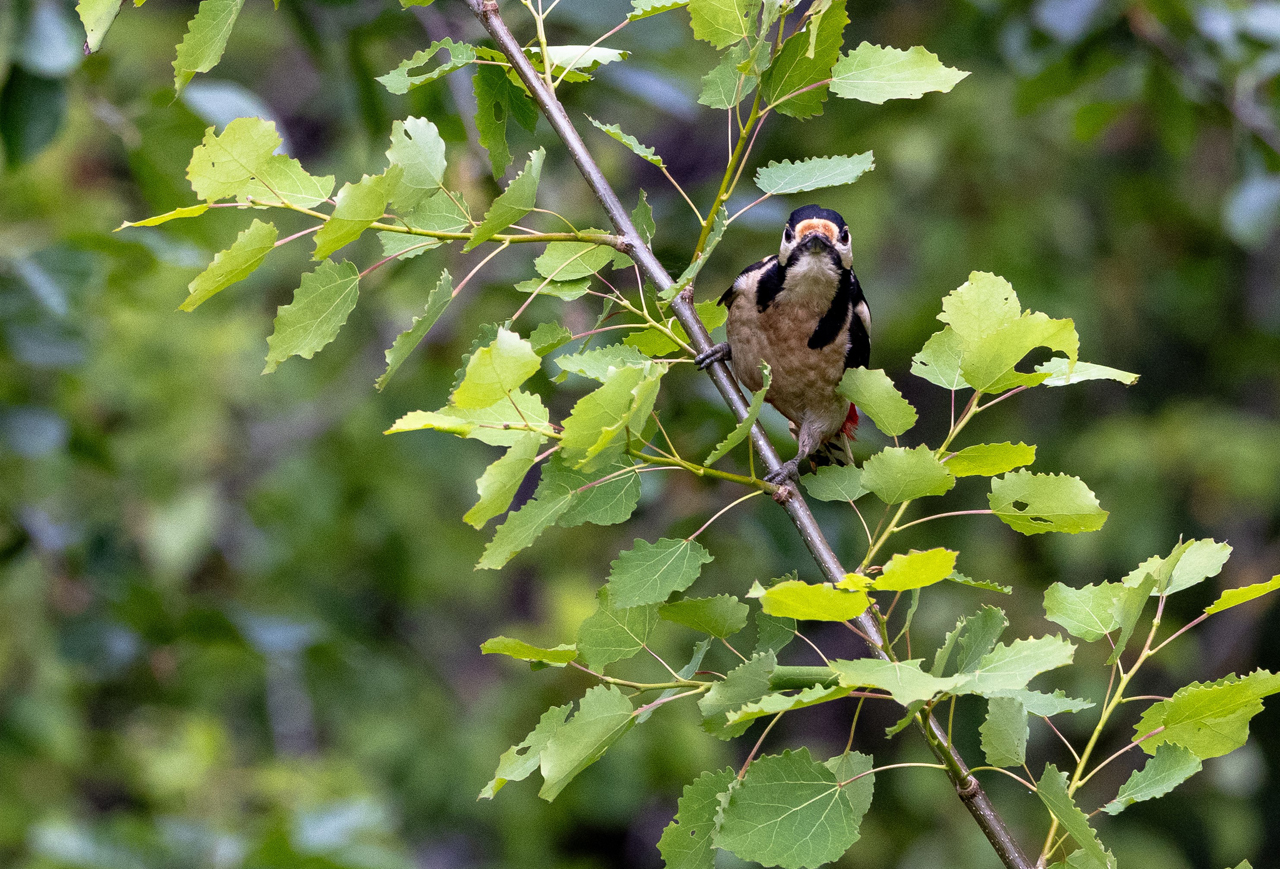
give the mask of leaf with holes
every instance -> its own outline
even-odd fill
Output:
[[[563,726],[572,709],[571,703],[547,709],[541,716],[537,725],[522,742],[512,747],[502,754],[494,777],[479,795],[478,799],[492,799],[508,782],[525,780],[540,765],[542,752],[546,747],[552,735]]]
[[[535,129],[539,115],[537,106],[521,86],[511,81],[503,66],[481,65],[476,70],[472,80],[477,106],[475,120],[480,143],[489,153],[493,178],[499,179],[513,159],[508,146],[507,135],[508,121],[512,120],[532,133]]]
[[[1035,474],[1028,471],[1015,471],[993,480],[988,500],[992,510],[1003,522],[1021,533],[1030,535],[1054,531],[1074,534],[1101,529],[1109,513],[1101,508],[1095,496],[1082,481],[1073,476],[1061,475]]]
[[[402,62],[394,70],[376,79],[392,94],[403,94],[414,88],[437,79],[476,60],[476,53],[474,47],[467,43],[457,43],[447,38],[433,43]],[[433,69],[418,75],[411,75],[412,71],[425,66],[442,50],[447,53],[447,58],[439,65]]]
[[[436,126],[425,118],[409,117],[392,123],[391,146],[386,153],[390,163],[401,166],[403,172],[391,193],[390,202],[398,210],[410,210],[425,197],[441,189],[442,181],[446,167],[445,144]]]
[[[675,817],[665,829],[658,843],[658,848],[667,869],[711,869],[714,864],[714,849],[712,840],[716,827],[716,817],[720,808],[721,794],[729,789],[736,777],[732,767],[717,771],[705,772],[691,783],[686,785],[678,802]]]

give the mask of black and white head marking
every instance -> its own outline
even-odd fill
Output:
[[[852,256],[850,232],[844,219],[838,212],[815,205],[808,205],[792,212],[784,229],[778,261],[788,267],[798,261],[797,256],[820,254],[831,257],[845,269],[851,268]]]

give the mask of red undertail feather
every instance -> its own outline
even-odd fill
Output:
[[[855,405],[851,404],[846,419],[841,428],[841,433],[852,440],[856,439],[855,435],[857,427],[859,423],[859,414]]]

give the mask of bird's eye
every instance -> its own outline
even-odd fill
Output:
[[[787,226],[784,231],[783,239],[784,243],[791,243],[794,239],[794,233],[791,227]]]
[[[849,231],[847,227],[843,227],[840,232],[839,237],[839,242],[842,244],[848,244],[850,241],[850,235]]]

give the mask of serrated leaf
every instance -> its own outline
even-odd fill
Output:
[[[743,74],[738,68],[747,58],[749,47],[745,44],[736,44],[727,52],[723,54],[719,63],[702,78],[702,86],[698,102],[714,109],[728,109],[737,105],[742,99],[753,91],[758,80],[757,75]]]
[[[1090,858],[1109,869],[1115,869],[1115,861],[1102,847],[1094,831],[1089,825],[1087,816],[1076,805],[1067,791],[1067,774],[1060,771],[1052,764],[1047,764],[1037,786],[1037,794],[1048,810],[1059,822],[1062,828]]]
[[[999,645],[981,658],[972,670],[958,675],[960,681],[952,693],[961,694],[976,694],[988,697],[1026,688],[1030,680],[1041,673],[1072,663],[1075,645],[1057,636],[1045,636],[1036,638],[1014,640],[1012,643]]]
[[[710,466],[725,456],[748,436],[760,413],[772,381],[772,375],[768,363],[762,363],[762,387],[752,395],[747,414],[734,428],[729,435],[716,446],[703,462],[703,466]]]
[[[268,339],[269,348],[263,373],[272,373],[285,359],[296,355],[308,359],[334,339],[357,302],[359,277],[357,268],[350,262],[335,264],[326,260],[312,272],[304,275],[291,303],[278,308],[272,335]]]
[[[787,646],[795,637],[796,621],[788,617],[773,616],[761,610],[756,612],[755,619],[757,630],[757,636],[754,653],[771,652],[775,654]]]
[[[1199,539],[1190,542],[1172,570],[1167,586],[1162,591],[1166,594],[1171,594],[1191,587],[1219,574],[1232,553],[1232,547],[1224,542],[1220,543],[1211,539]]]
[[[1263,596],[1280,588],[1280,574],[1266,582],[1258,583],[1243,587],[1225,590],[1216,601],[1204,610],[1205,614],[1214,614],[1234,607]]]
[[[987,605],[982,607],[974,616],[961,617],[953,630],[946,635],[944,643],[937,651],[930,673],[935,676],[945,676],[949,669],[959,673],[971,672],[976,668],[981,658],[990,652],[1008,623],[1008,619],[1001,609]],[[958,646],[960,650],[955,669],[949,666]]]
[[[503,524],[498,527],[477,564],[477,569],[498,569],[507,563],[515,554],[531,545],[546,529],[556,524],[558,519],[569,507],[571,499],[567,494],[556,498],[534,498],[519,509],[509,514]],[[585,657],[587,653],[581,639],[578,644]]]
[[[958,553],[942,548],[936,548],[924,551],[911,550],[908,554],[895,554],[885,566],[882,575],[871,584],[873,589],[885,591],[902,591],[921,588],[940,582],[947,578],[953,572]]]
[[[728,713],[728,723],[733,725],[763,717],[816,705],[848,696],[852,689],[840,686],[828,687],[816,685],[793,694],[775,693],[769,694],[755,702],[749,703]]]
[[[463,379],[450,398],[450,404],[460,408],[484,408],[502,401],[541,368],[541,360],[527,340],[504,328],[500,328],[495,339],[488,345],[477,350],[468,361]]]
[[[838,96],[881,105],[889,99],[917,99],[927,92],[947,92],[970,73],[944,66],[935,55],[918,46],[905,50],[883,47],[863,42],[854,50],[845,54],[835,65],[832,71],[831,91]]]
[[[922,671],[920,659],[894,662],[873,658],[863,658],[855,660],[835,660],[830,662],[830,666],[839,676],[841,685],[852,689],[863,688],[876,688],[889,692],[895,701],[905,706],[918,701],[926,701],[941,693],[950,691],[965,678],[964,676],[938,677]]]
[[[483,221],[475,230],[471,239],[464,245],[463,252],[467,252],[522,218],[535,207],[537,190],[546,150],[540,148],[532,153],[523,170],[492,203]]]
[[[949,575],[946,580],[969,587],[985,590],[1007,595],[1012,594],[1013,590],[1012,586],[1007,586],[987,580],[975,580],[956,571]]]
[[[586,665],[597,672],[608,664],[631,657],[643,648],[658,621],[658,605],[617,608],[611,603],[607,587],[602,587],[597,594],[598,610],[581,624],[577,639],[578,652]]]
[[[605,124],[587,115],[587,120],[597,128],[625,146],[634,154],[658,168],[664,168],[665,164],[662,158],[650,147],[643,145],[634,137],[622,131],[618,124]]]
[[[572,332],[558,323],[545,322],[539,324],[530,335],[529,339],[534,352],[541,357],[545,357],[549,353],[570,342],[573,338]]]
[[[963,350],[959,336],[949,326],[929,337],[921,350],[913,356],[911,372],[941,387],[952,391],[969,387],[962,374]]]
[[[526,432],[503,456],[488,466],[483,474],[477,481],[478,501],[463,517],[463,521],[475,528],[480,529],[491,519],[507,511],[521,484],[534,464],[540,447],[544,439],[541,435]]]
[[[244,0],[201,0],[197,13],[191,20],[184,38],[177,48],[177,56],[173,63],[175,74],[175,91],[179,94],[196,74],[212,70],[221,59],[233,26],[244,4]]]
[[[723,49],[750,36],[754,29],[754,19],[760,7],[761,0],[689,0],[688,5],[694,37],[710,43],[717,49]]]
[[[1120,626],[1117,606],[1121,601],[1133,594],[1134,590],[1120,583],[1105,583],[1074,588],[1055,582],[1044,593],[1044,606],[1047,619],[1060,625],[1072,635],[1088,642],[1095,642]]]
[[[275,226],[255,219],[248,228],[240,232],[234,242],[228,249],[217,254],[205,271],[192,280],[188,285],[189,295],[179,308],[184,311],[192,311],[202,303],[230,285],[248,277],[274,248],[278,233]]]
[[[991,698],[1000,697],[1015,699],[1022,703],[1028,713],[1040,717],[1049,717],[1067,712],[1078,712],[1095,706],[1093,702],[1081,699],[1067,697],[1061,689],[1056,690],[1050,694],[1024,689],[993,692],[987,696]]]
[[[536,647],[522,641],[502,636],[498,636],[485,641],[480,647],[482,654],[499,654],[519,660],[542,663],[561,668],[577,657],[576,645],[560,645],[550,649]]]
[[[826,501],[854,501],[870,491],[862,485],[862,469],[852,465],[842,466],[830,465],[819,468],[815,473],[802,477],[802,483],[806,491],[811,497]]]
[[[627,17],[629,21],[635,21],[688,5],[689,0],[632,0],[632,11]]]
[[[611,460],[626,449],[626,431],[643,429],[658,393],[661,378],[667,369],[665,365],[651,362],[642,366],[618,369],[597,389],[578,400],[569,416],[564,420],[561,444],[565,459],[580,468],[589,470]]]
[[[702,565],[712,560],[711,554],[697,541],[664,539],[652,543],[638,538],[631,550],[624,551],[612,562],[608,585],[614,605],[621,608],[663,602],[675,591],[683,591],[697,579]]]
[[[711,231],[701,254],[696,257],[684,271],[673,285],[659,294],[659,298],[663,301],[669,302],[680,292],[685,288],[692,285],[698,275],[723,237],[728,225],[727,212],[722,206],[717,212],[714,218]],[[714,302],[704,303],[718,307]],[[700,312],[702,303],[697,306]],[[728,310],[721,308],[726,314]]]
[[[1028,535],[1054,531],[1074,534],[1101,529],[1109,513],[1101,508],[1095,496],[1082,481],[1075,477],[1064,475],[1035,474],[1025,470],[1012,472],[992,480],[992,490],[988,498],[990,507],[998,518],[1015,530]]]
[[[598,685],[588,690],[580,702],[578,710],[566,724],[555,731],[541,753],[541,772],[545,782],[538,795],[551,802],[576,775],[600,758],[610,746],[635,724],[632,703],[617,687]]]
[[[1250,720],[1262,710],[1262,699],[1280,691],[1280,676],[1260,669],[1243,678],[1233,675],[1209,684],[1193,683],[1180,689],[1169,699],[1152,704],[1143,714],[1135,727],[1135,741],[1162,727],[1163,731],[1141,741],[1142,750],[1152,755],[1160,744],[1171,743],[1185,747],[1202,760],[1224,755],[1242,746],[1247,741]]]
[[[308,174],[296,160],[274,152],[283,144],[273,122],[254,117],[232,119],[219,136],[211,126],[206,131],[201,144],[194,149],[187,170],[187,176],[197,197],[212,202],[233,197],[241,201],[256,200],[275,200],[310,209],[330,196],[334,183],[333,176],[315,177]]]
[[[955,485],[955,478],[925,445],[912,449],[897,447],[889,447],[872,456],[864,462],[861,484],[888,504],[894,504],[923,497],[945,494]]]
[[[572,709],[570,704],[549,708],[541,716],[537,725],[522,742],[502,754],[494,777],[482,791],[477,799],[492,799],[507,782],[524,780],[540,765],[541,753],[546,747],[552,735],[563,726]]]
[[[589,293],[591,282],[586,277],[569,281],[559,281],[546,278],[525,280],[514,285],[514,289],[519,292],[557,298],[568,301],[577,299]]]
[[[413,230],[458,234],[467,232],[471,226],[468,215],[455,200],[456,196],[442,190],[421,200],[413,210],[406,214],[396,215],[396,223],[400,223]],[[385,256],[406,260],[447,243],[447,240],[411,232],[401,232],[382,230],[377,233]]]
[[[1076,362],[1073,367],[1065,357],[1054,357],[1035,367],[1037,372],[1050,374],[1041,384],[1048,387],[1058,387],[1085,381],[1102,379],[1113,380],[1129,386],[1137,382],[1139,375],[1100,365],[1084,362]]]
[[[845,4],[830,7],[819,16],[810,15],[806,29],[787,38],[761,78],[762,101],[782,114],[799,119],[804,119],[821,113],[827,94],[827,85],[818,83],[831,79],[843,42],[843,31],[849,20]]]
[[[1103,806],[1102,810],[1112,815],[1118,814],[1126,807],[1136,802],[1157,798],[1164,795],[1202,769],[1202,762],[1193,752],[1174,744],[1166,743],[1158,746],[1154,755],[1142,769],[1135,771],[1118,791],[1115,799]]]
[[[612,372],[625,367],[640,367],[651,360],[642,353],[629,345],[615,344],[556,357],[555,364],[563,370],[601,382],[608,380]]]
[[[944,461],[945,466],[955,477],[980,476],[994,476],[1006,473],[1017,468],[1034,463],[1037,448],[1023,443],[1014,444],[1006,442],[998,444],[980,444],[971,446],[959,451]]]
[[[551,242],[546,249],[535,261],[535,268],[542,277],[564,282],[590,276],[609,265],[617,252],[611,247],[584,242]]]
[[[589,81],[591,76],[585,75],[604,65],[625,60],[631,52],[594,45],[547,45],[547,58],[552,66],[552,75],[558,77],[567,72],[566,81]],[[542,57],[542,50],[540,46],[535,45],[527,48],[525,53],[537,71],[542,72],[545,66]]]
[[[525,426],[544,427],[548,424],[548,412],[537,396],[516,389],[507,401],[496,403],[486,408],[463,408],[448,406],[438,411],[413,411],[403,416],[383,433],[390,434],[428,429],[447,432],[462,437],[475,439],[492,446],[510,446],[523,436]]]
[[[410,328],[398,335],[392,346],[385,351],[386,369],[375,383],[376,388],[381,391],[413,351],[422,341],[448,305],[452,298],[452,280],[448,271],[444,270],[435,286],[429,294],[423,314],[413,319]]]
[[[569,497],[570,505],[559,518],[557,524],[566,528],[588,523],[603,526],[616,524],[627,520],[636,508],[640,494],[640,480],[638,471],[625,456],[590,473],[572,469],[564,461],[558,453],[549,464],[544,466],[543,479],[537,494],[549,497]]]
[[[667,869],[713,869],[714,861],[713,835],[716,827],[716,818],[720,805],[720,794],[728,789],[735,780],[735,772],[731,767],[719,771],[705,772],[685,787],[677,805],[677,812],[671,823],[664,830],[657,846]],[[632,0],[637,4],[645,0]]]
[[[661,605],[659,609],[660,618],[680,624],[721,639],[731,636],[744,628],[750,611],[748,606],[729,594],[704,598],[689,598]]]
[[[86,32],[86,51],[90,53],[98,51],[107,32],[117,15],[123,0],[78,0],[76,10]]]
[[[390,203],[398,210],[410,210],[425,197],[440,189],[446,166],[445,144],[436,126],[425,118],[410,117],[393,122],[390,147],[386,153],[390,162],[403,168],[398,184],[391,192]]]
[[[1029,729],[1026,709],[1018,699],[1007,697],[996,697],[988,700],[987,714],[980,728],[981,744],[988,765],[996,767],[1020,767],[1025,761]]]
[[[713,640],[709,637],[695,644],[689,660],[676,674],[677,678],[684,680],[690,680],[698,673],[707,652]],[[647,704],[637,713],[637,724],[642,724],[649,718],[657,707],[656,703],[664,702],[673,697],[682,691],[682,687],[673,687],[664,690],[654,703]]]
[[[205,203],[192,206],[178,208],[160,215],[155,216],[134,222],[123,222],[114,232],[131,227],[147,227],[159,225],[175,219],[180,219],[198,216],[207,211],[209,206]]]
[[[313,259],[322,260],[359,237],[369,226],[383,218],[392,192],[396,187],[402,174],[400,166],[392,165],[382,174],[375,176],[364,175],[359,182],[345,184],[335,197],[335,205],[331,217],[315,235],[315,249]]]
[[[1108,666],[1116,664],[1131,638],[1138,619],[1151,592],[1157,583],[1156,576],[1148,576],[1142,584],[1129,590],[1129,594],[1118,599],[1114,605],[1117,623],[1120,631],[1107,662]]]
[[[811,584],[796,580],[787,580],[776,584],[764,591],[760,599],[763,610],[770,615],[801,620],[832,621],[844,621],[855,618],[865,612],[870,603],[865,591],[840,589],[830,583]]]
[[[476,53],[474,47],[467,43],[457,43],[447,38],[433,43],[402,62],[393,70],[376,79],[392,94],[403,94],[414,88],[437,79],[476,60]],[[412,71],[429,63],[442,49],[448,54],[447,59],[435,68],[419,75],[410,75]]]
[[[737,708],[759,700],[770,692],[769,681],[776,664],[776,655],[772,651],[758,654],[728,673],[725,679],[715,683],[697,703],[703,716],[703,729],[721,739],[728,739],[742,734],[750,726],[750,720],[731,724],[727,723],[727,714]]]
[[[918,418],[915,408],[902,396],[884,371],[879,369],[853,368],[846,371],[837,389],[838,394],[847,399],[868,415],[880,430],[888,437],[897,437],[913,427]]]
[[[493,177],[499,180],[512,160],[507,141],[507,120],[513,120],[531,132],[535,131],[538,115],[536,105],[522,87],[512,82],[502,66],[480,65],[473,76],[473,89],[477,104],[475,119],[480,143],[489,153]]]

